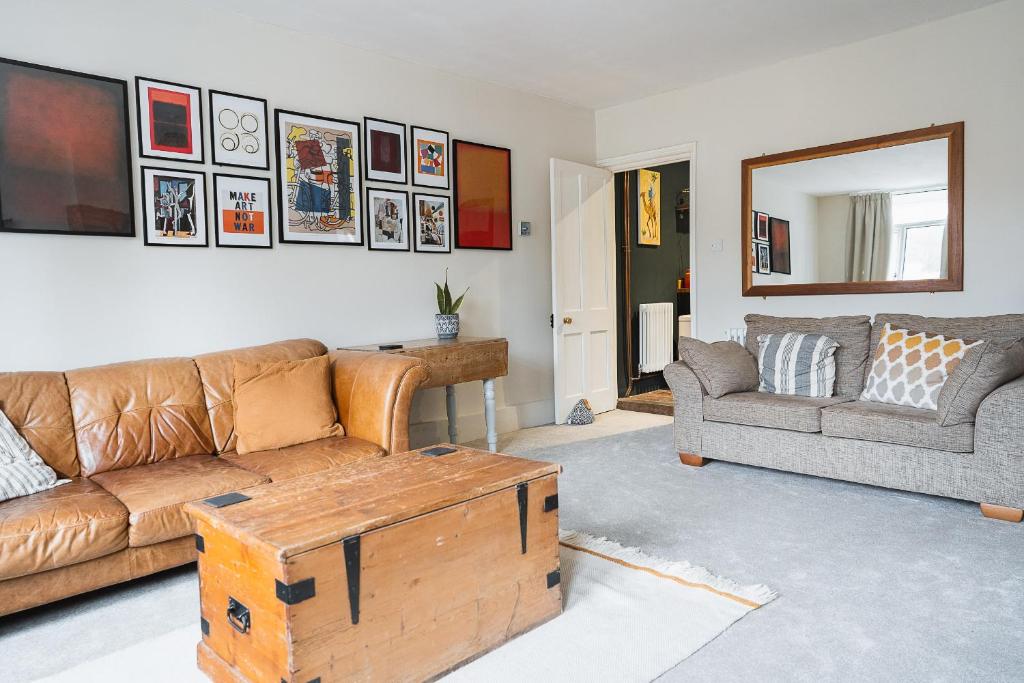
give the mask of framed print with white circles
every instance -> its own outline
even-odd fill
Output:
[[[214,164],[218,165],[269,170],[268,129],[267,100],[214,90],[209,90],[210,99],[211,143]]]

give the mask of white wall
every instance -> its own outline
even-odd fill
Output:
[[[813,196],[769,179],[755,170],[755,180],[752,187],[752,210],[790,221],[790,273],[753,274],[753,285],[809,283],[817,281],[817,253],[818,230],[817,199]]]
[[[818,268],[819,282],[842,282],[846,280],[846,252],[847,230],[851,202],[848,194],[817,197],[818,231]]]
[[[1024,43],[1019,34],[1024,22],[1024,0],[1011,0],[985,9],[726,78],[597,111],[597,157],[606,158],[693,141],[697,143],[695,190],[696,248],[694,271],[697,334],[704,339],[723,338],[726,328],[740,326],[745,312],[794,315],[823,315],[904,311],[943,315],[1024,312],[1024,269],[1019,266],[1024,247],[1024,202],[1020,188],[1024,178],[1024,138],[1019,131],[1024,106]],[[961,120],[965,121],[965,287],[960,293],[742,298],[739,266],[740,244],[740,162],[744,158]],[[724,240],[723,251],[712,251],[712,241]]]
[[[138,75],[202,86],[213,88],[268,98],[270,106],[359,121],[366,115],[445,129],[453,136],[512,148],[513,219],[532,221],[533,236],[514,236],[513,252],[456,250],[450,255],[373,252],[354,247],[275,244],[272,250],[152,248],[137,239],[0,234],[0,310],[0,370],[59,369],[137,358],[200,352],[302,336],[316,337],[331,346],[433,336],[434,284],[449,266],[453,288],[472,287],[462,311],[464,334],[508,336],[510,343],[510,375],[496,387],[500,430],[548,422],[553,419],[548,170],[549,156],[587,162],[594,158],[593,112],[451,75],[251,21],[196,2],[34,0],[5,11],[0,26],[0,54],[6,57],[131,80]],[[414,436],[419,442],[445,439],[442,390],[421,393],[413,410]],[[460,387],[461,438],[484,435],[479,384]]]

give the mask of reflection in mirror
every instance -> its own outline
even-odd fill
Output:
[[[949,140],[942,138],[754,168],[751,179],[752,285],[932,280],[948,278],[948,179]]]

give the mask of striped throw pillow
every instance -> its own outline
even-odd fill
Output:
[[[836,367],[834,355],[839,346],[837,342],[826,336],[818,334],[799,334],[788,333],[759,335],[757,339],[759,344],[758,362],[760,379],[759,391],[770,393],[812,397],[829,397],[833,395],[836,376]]]
[[[0,502],[42,491],[70,481],[58,479],[56,474],[29,445],[2,411],[0,411]]]

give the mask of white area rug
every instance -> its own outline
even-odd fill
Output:
[[[561,569],[564,606],[563,615],[519,637],[442,679],[449,682],[548,680],[571,681],[651,681],[702,647],[747,613],[773,600],[776,594],[764,585],[743,586],[683,562],[668,562],[648,557],[639,551],[579,533],[562,532]],[[51,683],[105,682],[205,683],[206,679],[195,667],[195,649],[199,634],[195,625],[175,630],[103,656],[42,680]]]

